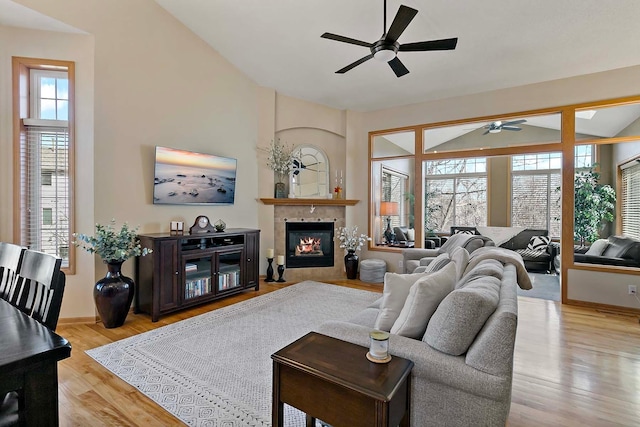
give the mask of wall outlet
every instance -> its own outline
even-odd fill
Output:
[[[628,294],[631,295],[636,295],[637,293],[637,289],[636,285],[629,285],[628,288]]]

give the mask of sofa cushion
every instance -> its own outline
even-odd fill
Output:
[[[416,339],[420,339],[424,334],[429,320],[444,297],[452,291],[456,282],[456,265],[452,262],[447,265],[442,269],[417,280],[411,287],[403,307],[397,319],[391,328],[390,333]]]
[[[592,244],[589,248],[585,253],[586,255],[590,255],[601,256],[602,255],[609,245],[609,241],[606,239],[599,239],[592,243]]]
[[[469,262],[469,258],[470,256],[467,250],[461,247],[457,247],[451,254],[450,258],[452,263],[454,263],[456,267],[456,281],[462,277],[465,270]]]
[[[482,261],[481,261],[461,278],[455,286],[456,289],[462,288],[474,279],[484,276],[490,276],[495,277],[500,280],[503,278],[504,266],[500,261],[493,259],[487,259]]]
[[[380,309],[375,322],[374,327],[376,329],[389,332],[394,323],[397,319],[403,307],[412,285],[419,279],[425,275],[424,273],[409,274],[386,273],[384,279],[383,295]]]
[[[471,281],[463,288],[454,290],[444,298],[429,321],[423,341],[437,350],[451,355],[458,356],[465,353],[486,321],[496,309],[499,301],[500,280],[490,276],[484,276]]]
[[[541,235],[539,236],[532,236],[527,246],[527,249],[539,251],[546,251],[547,247],[548,246],[550,242],[550,238],[546,236]]]

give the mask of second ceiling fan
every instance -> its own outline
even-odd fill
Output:
[[[457,44],[457,38],[427,41],[399,44],[397,40],[402,34],[418,12],[416,9],[401,5],[388,31],[386,29],[386,0],[384,0],[383,23],[383,34],[381,38],[374,43],[370,43],[326,32],[320,37],[324,38],[370,48],[370,53],[356,61],[337,71],[338,74],[342,74],[367,61],[374,58],[387,62],[398,78],[409,73],[409,71],[400,60],[397,56],[397,52],[414,52],[444,50],[454,50]]]

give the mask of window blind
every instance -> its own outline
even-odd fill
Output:
[[[622,177],[622,199],[621,206],[622,228],[622,234],[628,236],[640,239],[640,163],[636,160],[621,167]]]
[[[21,147],[21,212],[22,216],[21,244],[30,248],[61,257],[63,261],[63,266],[68,266],[68,255],[70,242],[69,217],[69,132],[65,121],[25,120],[25,132]],[[54,125],[45,126],[42,122],[48,122]]]

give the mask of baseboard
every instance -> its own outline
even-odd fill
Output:
[[[605,312],[609,313],[618,314],[637,317],[640,316],[640,309],[637,309],[629,307],[624,307],[606,304],[583,301],[573,300],[567,300],[565,304],[570,305],[577,306],[595,309],[597,311]]]
[[[96,323],[100,320],[99,319],[96,315],[92,317],[86,317],[64,318],[60,318],[58,321],[58,325],[65,324],[79,324]]]

